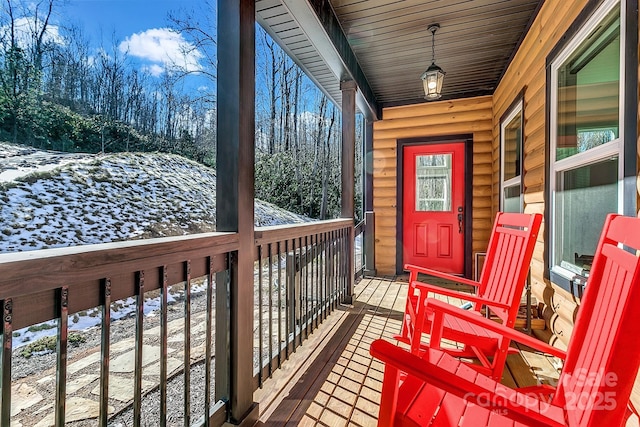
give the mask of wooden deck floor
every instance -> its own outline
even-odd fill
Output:
[[[369,356],[369,347],[372,341],[382,337],[394,342],[392,337],[399,332],[407,291],[406,278],[373,278],[360,281],[355,287],[356,298],[352,307],[344,307],[325,321],[296,352],[255,394],[255,399],[260,405],[261,416],[259,425],[272,426],[290,425],[352,426],[376,426],[383,372],[383,364]],[[509,355],[502,382],[512,387],[534,385],[539,382],[552,382],[559,376],[554,359],[520,347],[520,354]],[[456,304],[460,301],[450,300]]]

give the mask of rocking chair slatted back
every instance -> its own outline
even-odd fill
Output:
[[[637,255],[640,245],[640,219],[611,214],[607,217],[597,249],[594,262],[567,352],[567,357],[553,402],[566,408],[569,424],[573,426],[596,426],[613,425],[622,419],[640,363],[640,315],[636,304],[640,303],[640,260]]]
[[[492,312],[498,316],[506,326],[513,326],[519,306],[519,300],[523,291],[529,268],[529,263],[533,253],[542,216],[538,214],[498,213],[495,222],[488,246],[486,259],[481,274],[478,295],[492,301],[510,306],[510,309],[492,308]],[[474,309],[480,310],[479,304]]]

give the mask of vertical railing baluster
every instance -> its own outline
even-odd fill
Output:
[[[335,230],[335,261],[334,265],[335,283],[334,308],[337,308],[339,304],[340,290],[340,254],[341,256],[340,247],[340,230]]]
[[[134,427],[139,427],[141,423],[142,368],[143,344],[144,298],[144,271],[140,271],[136,273],[137,278],[136,295],[136,327],[135,350],[134,381],[134,416],[133,423]]]
[[[312,331],[318,326],[317,321],[316,311],[317,297],[316,289],[315,270],[315,240],[313,234],[309,236],[309,241],[310,245],[309,249],[310,265],[310,276],[311,304],[311,317]]]
[[[190,399],[191,394],[190,379],[190,374],[191,332],[191,263],[189,259],[185,263],[185,273],[186,279],[184,295],[185,295],[184,330],[185,339],[184,344],[184,427],[190,427],[191,410]]]
[[[337,241],[336,237],[338,232],[334,230],[331,233],[331,311],[336,310],[336,291],[337,287],[336,270],[336,263],[337,250],[336,245]]]
[[[349,293],[348,285],[349,281],[348,275],[353,273],[353,271],[349,271],[349,266],[352,264],[349,260],[351,253],[349,249],[349,243],[350,233],[348,229],[342,229],[343,237],[343,296],[343,301],[348,297]]]
[[[228,400],[231,394],[231,357],[230,353],[231,315],[230,311],[231,303],[231,275],[237,273],[234,262],[237,257],[237,252],[234,251],[225,253],[223,261],[226,269],[216,274],[216,282],[214,306],[215,308],[215,319],[214,330],[215,338],[214,347],[215,351],[214,368],[215,372],[214,379],[214,400],[218,401],[226,399]]]
[[[317,313],[319,297],[317,292],[318,288],[317,271],[317,235],[311,235],[311,280],[313,299],[312,300],[312,318],[314,321],[314,328],[318,328],[318,317]]]
[[[308,235],[308,241],[306,261],[308,268],[307,275],[306,273],[308,284],[308,290],[309,302],[308,307],[309,325],[309,329],[312,333],[314,329],[314,315],[313,317],[314,309],[314,296],[313,267],[314,267],[313,260],[313,235]]]
[[[291,303],[292,299],[290,296],[292,295],[291,288],[292,287],[290,269],[289,263],[290,259],[289,252],[289,242],[287,239],[285,242],[285,258],[286,262],[285,277],[285,324],[286,346],[285,354],[287,361],[289,357],[289,347],[291,331],[292,316],[291,315]]]
[[[299,292],[298,276],[297,272],[298,268],[298,261],[296,245],[296,241],[295,237],[292,241],[293,267],[292,282],[293,300],[292,298],[293,316],[294,319],[293,324],[293,351],[295,352],[296,346],[297,348],[298,338],[299,312],[300,312],[299,305],[300,305],[298,296]]]
[[[339,296],[338,301],[339,303],[343,302],[344,292],[344,284],[343,279],[344,265],[343,267],[344,261],[344,237],[343,232],[345,230],[341,229],[338,231],[339,235],[339,256],[340,262],[338,263],[339,273],[338,271],[339,283]]]
[[[338,294],[337,298],[339,303],[343,301],[343,286],[344,288],[343,279],[343,268],[344,258],[343,235],[343,230],[339,228],[338,233],[338,261],[339,259],[338,266]]]
[[[355,272],[354,267],[355,263],[353,259],[354,254],[351,250],[351,246],[355,245],[354,244],[353,239],[353,234],[350,229],[344,229],[344,241],[345,261],[344,272],[345,270],[344,289],[344,296],[348,302],[351,296],[350,283],[351,281],[350,276],[354,276]]]
[[[343,285],[342,280],[342,267],[343,259],[342,236],[342,231],[340,228],[337,232],[337,255],[338,259],[337,266],[337,305],[342,301],[342,289]]]
[[[282,354],[282,289],[282,282],[281,255],[281,243],[279,240],[276,245],[277,253],[277,262],[278,300],[277,304],[278,308],[278,368],[282,367],[281,366],[282,360],[281,356]]]
[[[304,273],[305,302],[305,339],[308,338],[309,332],[309,326],[310,322],[309,315],[309,302],[310,298],[309,294],[308,271],[308,257],[309,249],[308,240],[308,236],[304,236],[304,253],[303,257]],[[301,240],[302,243],[302,237]]]
[[[343,258],[344,254],[343,249],[343,243],[342,228],[338,232],[338,256],[339,261],[337,265],[338,269],[337,278],[338,276],[338,291],[337,304],[340,305],[342,301],[343,291],[343,282],[342,278],[343,266],[344,259]]]
[[[102,363],[100,369],[100,402],[99,425],[103,426],[107,425],[108,412],[109,388],[109,371],[110,349],[111,299],[111,282],[110,278],[105,278],[102,284],[102,308],[101,331],[101,357]]]
[[[344,273],[344,297],[351,305],[352,301],[350,299],[352,296],[352,292],[350,288],[351,278],[355,273],[354,267],[355,263],[353,259],[354,253],[350,248],[354,245],[353,238],[353,234],[352,232],[353,228],[349,229],[346,229],[343,231],[344,235],[344,250],[345,256]]]
[[[314,255],[315,267],[315,276],[316,300],[315,308],[316,322],[316,328],[322,321],[320,314],[322,300],[320,290],[320,252],[319,253],[320,245],[320,234],[316,234],[315,237]]]
[[[340,290],[341,286],[340,273],[341,270],[340,265],[341,259],[340,234],[340,230],[335,230],[335,257],[336,261],[334,266],[335,268],[335,291],[336,309],[339,305],[340,297]]]
[[[325,243],[326,246],[325,251],[326,253],[325,258],[325,262],[326,278],[327,276],[325,287],[326,285],[327,309],[327,316],[331,311],[331,233],[330,231],[325,234],[327,239]]]
[[[10,426],[11,408],[11,377],[13,325],[13,304],[12,299],[8,298],[2,301],[2,334],[1,365],[2,371],[0,375],[0,397],[1,401],[0,408],[0,425],[5,426]]]
[[[68,333],[68,286],[64,286],[59,289],[59,309],[57,345],[56,380],[56,395],[55,418],[55,427],[61,427],[65,425],[66,392],[67,370],[67,355]]]
[[[344,232],[344,243],[345,263],[344,290],[344,294],[347,301],[351,301],[350,304],[354,302],[348,299],[352,296],[351,283],[351,277],[355,276],[355,272],[354,268],[355,264],[353,250],[354,246],[353,241],[353,227],[351,230],[347,229]]]
[[[161,356],[160,371],[160,427],[166,427],[167,423],[167,415],[168,411],[167,402],[167,386],[168,370],[167,366],[168,350],[168,268],[165,264],[161,270],[160,282],[161,290],[161,308],[160,331]]]
[[[343,232],[343,239],[344,261],[344,282],[343,297],[348,299],[349,293],[349,275],[353,275],[355,271],[350,271],[350,267],[353,267],[353,260],[349,260],[352,255],[351,251],[349,248],[352,243],[350,245],[349,241],[351,238],[351,232],[346,228]]]
[[[320,308],[320,312],[322,315],[322,320],[326,319],[327,309],[326,310],[327,298],[326,288],[327,270],[327,264],[325,261],[326,253],[327,255],[326,233],[320,233],[320,243],[318,257],[320,261],[320,295],[321,293],[320,301],[321,303]]]
[[[274,288],[273,283],[272,250],[272,246],[270,242],[267,246],[268,254],[268,282],[269,288],[268,292],[269,298],[269,317],[269,329],[268,327],[269,335],[269,354],[268,358],[269,366],[269,378],[273,377],[272,376],[273,370],[272,366],[273,352],[273,291]]]
[[[258,373],[258,384],[260,388],[262,388],[263,382],[262,372],[264,364],[263,351],[263,324],[262,301],[262,280],[263,276],[262,271],[262,246],[258,246],[258,326],[257,330],[258,336],[258,352],[259,356]]]
[[[323,260],[324,253],[323,248],[323,233],[317,234],[316,259],[317,281],[318,303],[317,314],[319,323],[322,323],[324,319],[323,318],[324,296],[323,287],[324,265]]]
[[[207,269],[206,312],[206,318],[205,357],[205,407],[204,426],[209,427],[210,423],[211,389],[211,369],[212,347],[212,333],[213,327],[212,323],[213,301],[212,302],[213,295],[214,265],[213,267],[214,258],[209,256],[208,261]]]
[[[302,345],[303,337],[303,330],[305,326],[304,321],[304,306],[303,301],[304,295],[303,288],[304,286],[303,281],[302,270],[303,264],[302,266],[303,259],[302,261],[303,248],[302,237],[298,237],[299,249],[297,258],[297,262],[299,271],[298,277],[299,289],[298,295],[299,293],[299,331],[300,329],[299,338],[299,345]]]
[[[346,271],[348,263],[347,264],[346,237],[346,233],[345,229],[340,229],[341,241],[341,261],[340,265],[341,269],[341,290],[340,301],[343,302],[346,295]]]
[[[318,243],[318,238],[316,234],[312,234],[311,237],[311,292],[313,295],[312,299],[311,316],[313,320],[314,328],[318,328],[318,282],[317,278],[318,272],[317,268],[318,268],[316,256],[317,256],[316,247]]]
[[[321,300],[322,304],[321,306],[322,320],[326,319],[326,310],[327,298],[326,285],[327,281],[326,256],[326,231],[320,234],[321,238],[320,255],[319,253],[320,261],[320,279],[321,293],[322,295]]]

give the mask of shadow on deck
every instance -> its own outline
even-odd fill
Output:
[[[259,402],[261,413],[259,426],[303,425],[350,426],[376,426],[384,366],[369,355],[369,346],[374,340],[382,337],[394,343],[393,336],[400,331],[407,290],[406,278],[364,278],[355,286],[356,298],[352,307],[342,306],[341,310],[329,317],[289,359],[255,394],[255,400]],[[502,382],[512,387],[522,387],[544,382],[552,382],[559,376],[553,358],[521,348],[520,353],[509,356]],[[459,300],[446,300],[457,305]]]

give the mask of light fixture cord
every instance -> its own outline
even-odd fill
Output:
[[[432,30],[432,64],[436,63],[435,62],[435,30]]]

